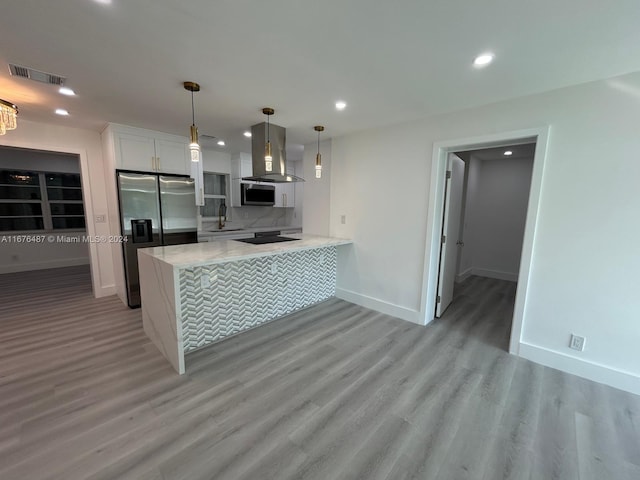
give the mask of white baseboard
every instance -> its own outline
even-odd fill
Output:
[[[579,359],[569,355],[527,343],[521,342],[519,352],[520,356],[537,363],[585,378],[601,383],[629,392],[640,395],[640,377],[630,373],[608,367],[595,363]]]
[[[24,263],[9,265],[0,265],[0,274],[9,273],[56,268],[89,264],[89,257],[79,257],[75,258],[71,258],[42,261],[30,263]]]
[[[518,278],[518,273],[507,272],[487,269],[471,268],[471,275],[474,275],[484,277],[510,281],[517,282]]]
[[[473,274],[472,272],[472,268],[469,268],[464,271],[456,275],[455,282],[459,283],[465,280]]]
[[[115,285],[107,285],[109,286],[104,286],[95,291],[95,295],[94,293],[95,298],[100,298],[115,295],[116,293],[116,289]]]
[[[420,325],[424,325],[424,320],[421,316],[419,311],[410,309],[383,301],[378,299],[340,288],[336,288],[336,297],[361,306]]]

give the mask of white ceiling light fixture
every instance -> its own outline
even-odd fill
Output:
[[[494,59],[494,54],[490,53],[483,53],[475,58],[473,62],[474,67],[481,68],[486,66],[490,64]]]
[[[224,140],[218,140],[217,143],[218,146],[224,147],[226,144]]]
[[[344,110],[346,107],[347,106],[346,102],[342,101],[337,101],[335,104],[336,109],[340,111]]]
[[[65,86],[61,87],[58,90],[60,94],[68,96],[75,96],[76,94],[74,90],[68,87],[63,87]]]
[[[105,5],[109,5],[112,4],[112,0],[93,0],[97,3]]]
[[[0,135],[6,134],[6,131],[15,129],[17,126],[17,119],[18,109],[16,105],[10,102],[0,99]]]
[[[319,126],[314,126],[314,131],[318,132],[317,151],[315,169],[315,178],[320,179],[322,176],[322,167],[320,149],[320,132],[324,131],[324,126],[317,125]]]
[[[65,109],[59,108],[55,110],[55,112],[56,114],[62,116],[68,116],[69,114],[69,112]]]
[[[252,133],[250,131],[246,131],[242,134],[247,138],[251,138],[252,137]]]
[[[510,150],[508,150],[504,152],[504,155],[506,156],[510,156],[514,153]]]
[[[270,135],[270,124],[269,120],[270,116],[274,114],[274,109],[269,107],[265,107],[262,111],[267,117],[267,141],[265,145],[265,172],[273,172],[273,165],[271,148]]]
[[[200,146],[198,142],[198,130],[195,124],[194,92],[200,91],[200,87],[197,83],[188,81],[183,83],[183,85],[186,90],[191,92],[192,108],[192,124],[190,128],[190,142],[189,147],[190,151],[191,161],[196,163],[200,162],[201,152]]]

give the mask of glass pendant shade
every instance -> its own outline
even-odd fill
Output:
[[[272,154],[271,149],[271,145],[270,141],[267,141],[265,147],[265,170],[270,173],[273,169]]]
[[[199,162],[201,159],[201,150],[198,141],[198,133],[196,125],[192,125],[190,129],[190,142],[189,146],[191,161],[194,162]]]
[[[318,136],[317,152],[315,166],[315,179],[322,179],[322,165],[320,149],[320,133],[325,130],[323,126],[318,125],[313,128],[317,132]]]

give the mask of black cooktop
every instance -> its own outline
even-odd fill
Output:
[[[282,242],[293,241],[300,240],[296,238],[285,237],[279,236],[261,236],[259,237],[250,238],[242,239],[237,239],[237,241],[253,244],[262,244]]]

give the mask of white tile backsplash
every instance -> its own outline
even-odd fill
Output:
[[[295,221],[294,216],[294,208],[277,208],[265,206],[246,206],[242,207],[233,207],[228,209],[228,220],[224,228],[245,228],[298,226]],[[218,220],[202,219],[202,231],[209,231],[217,229],[218,225]]]

